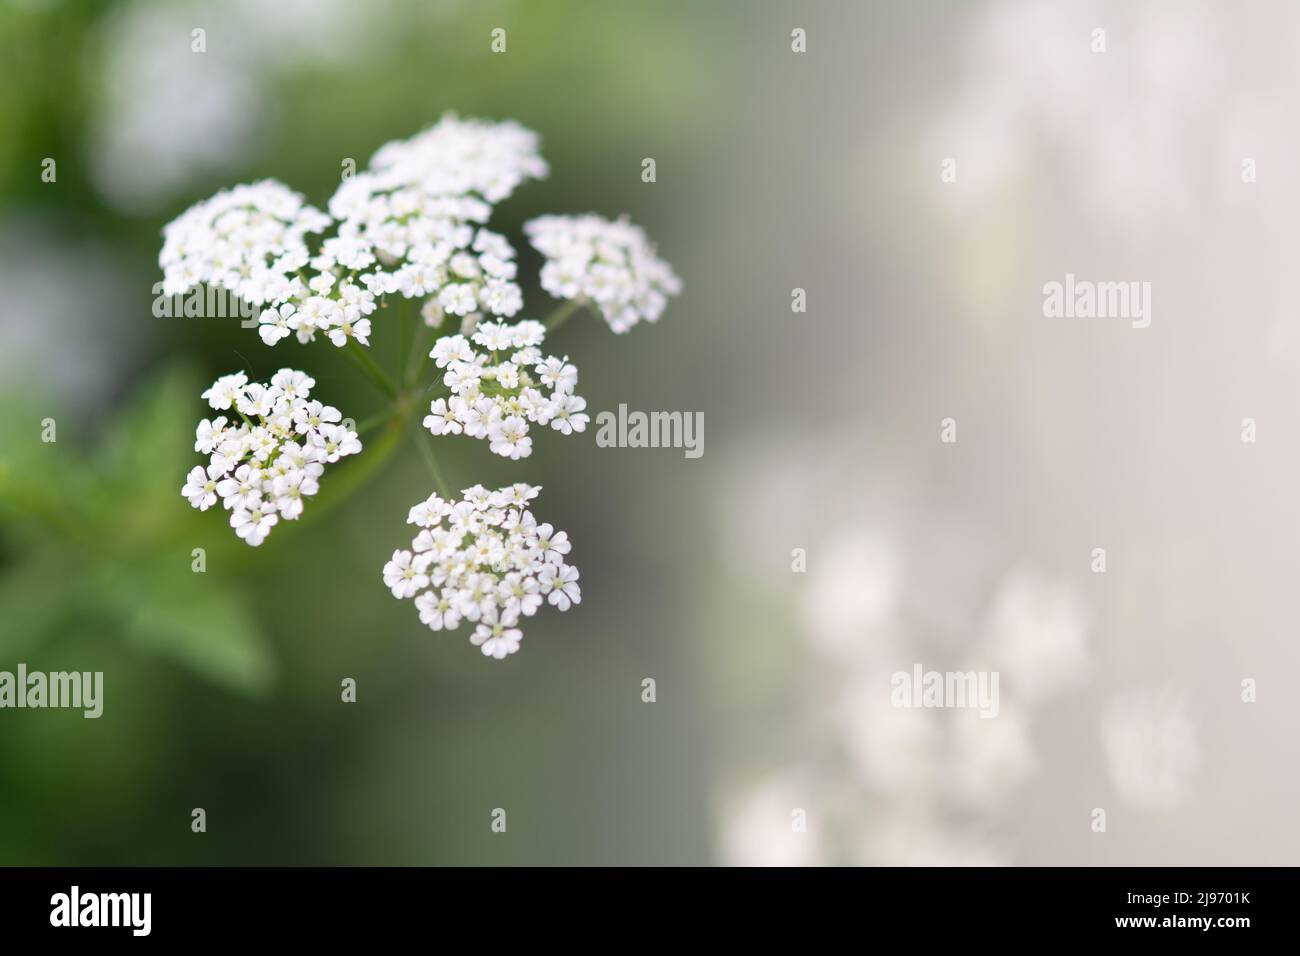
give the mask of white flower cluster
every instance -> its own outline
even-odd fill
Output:
[[[333,270],[335,263],[327,253],[311,259],[311,267],[322,269],[304,283],[298,278],[291,294],[262,312],[259,321],[259,334],[266,345],[274,345],[293,333],[301,344],[313,341],[318,331],[323,332],[336,347],[343,347],[350,338],[368,346],[371,327],[369,316],[377,308],[372,276],[360,276],[363,285],[358,285],[352,276],[337,277]],[[335,240],[327,240],[327,246]]]
[[[438,368],[446,370],[442,379],[453,395],[434,400],[423,423],[434,435],[459,434],[489,440],[491,452],[514,460],[530,455],[532,446],[528,423],[548,425],[564,434],[584,431],[589,421],[585,399],[574,394],[578,370],[565,359],[544,355],[541,350],[546,330],[540,322],[527,320],[514,324],[482,322],[469,339],[460,334],[438,338],[430,354]]]
[[[259,334],[269,346],[292,334],[305,344],[322,331],[340,348],[352,337],[367,345],[371,321],[366,317],[375,310],[375,279],[336,273],[338,262],[331,250],[335,239],[325,240],[321,253],[312,254],[305,237],[324,231],[332,222],[329,216],[304,203],[301,196],[279,183],[269,180],[224,191],[194,206],[164,229],[164,246],[159,260],[164,270],[164,294],[179,294],[201,283],[229,290],[251,304],[268,306],[260,316]]]
[[[300,370],[280,369],[268,384],[250,383],[243,372],[221,377],[202,396],[214,410],[235,413],[199,422],[194,450],[211,457],[207,467],[193,467],[181,492],[195,508],[204,511],[219,501],[231,514],[230,523],[239,537],[252,546],[260,545],[280,519],[295,520],[303,511],[304,499],[315,494],[325,465],[362,450],[357,435],[343,424],[340,410],[308,398],[315,381]]]
[[[373,182],[362,173],[344,185],[331,203],[331,211],[340,219],[339,236],[326,242],[347,265],[382,263],[363,278],[374,291],[418,299],[430,296],[422,312],[429,326],[439,326],[447,313],[460,317],[481,315],[512,317],[523,307],[522,293],[516,282],[515,250],[503,236],[481,227],[492,208],[478,199],[457,197],[430,197],[414,189],[385,194],[366,190]]]
[[[447,313],[473,322],[482,314],[510,318],[523,307],[514,250],[504,237],[484,228],[494,203],[506,197],[525,179],[543,177],[549,171],[537,151],[537,135],[516,124],[462,120],[451,114],[411,140],[390,142],[375,154],[368,169],[344,181],[329,203],[329,215],[304,204],[301,196],[273,180],[235,188],[194,206],[167,227],[160,261],[165,273],[164,292],[175,295],[203,282],[229,289],[252,304],[264,307],[258,333],[269,346],[292,335],[305,344],[321,332],[340,348],[352,338],[367,346],[378,297],[389,293],[416,299],[431,297],[422,311],[428,324],[438,326]],[[338,228],[312,252],[304,238],[308,233],[324,233],[331,225]]]
[[[160,263],[164,273],[163,291],[167,296],[183,293],[201,282],[229,290],[254,305],[285,301],[301,289],[297,274],[310,258],[306,235],[321,232],[331,224],[328,215],[304,203],[302,195],[271,179],[223,191],[195,205],[165,227]]]
[[[421,622],[433,630],[455,630],[464,620],[477,625],[470,641],[486,655],[500,660],[518,650],[522,636],[519,618],[534,615],[544,600],[562,612],[581,601],[578,570],[563,562],[571,547],[566,533],[537,522],[527,505],[542,489],[524,483],[491,491],[479,485],[462,490],[463,500],[445,501],[435,494],[411,509],[407,522],[421,528],[408,550],[397,550],[383,569],[383,581],[398,599],[414,598]]]
[[[422,312],[429,324],[436,327],[447,313],[463,318],[483,312],[496,316],[512,317],[522,308],[522,294],[516,282],[515,251],[504,237],[483,228],[495,203],[506,198],[526,179],[546,177],[548,168],[538,153],[538,136],[513,122],[492,123],[447,115],[431,128],[407,140],[389,142],[373,155],[368,169],[342,184],[330,202],[330,213],[339,223],[340,262],[354,268],[366,268],[377,258],[384,268],[375,271],[384,291],[412,298],[432,296]]]
[[[614,333],[625,333],[641,320],[656,322],[666,308],[668,297],[680,294],[683,285],[669,264],[656,255],[655,248],[642,229],[630,223],[625,217],[613,222],[594,215],[576,216],[546,215],[527,222],[524,227],[531,243],[547,260],[541,272],[541,287],[558,299],[583,299],[595,304]]]
[[[536,133],[512,121],[496,122],[461,118],[448,112],[432,127],[407,139],[388,142],[373,155],[369,167],[388,189],[404,186],[416,188],[428,196],[477,196],[489,203],[496,203],[508,198],[526,179],[543,179],[550,173],[539,153],[539,138]]]

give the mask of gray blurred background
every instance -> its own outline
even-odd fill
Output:
[[[92,2],[0,1],[0,454],[0,668],[104,670],[105,714],[0,711],[0,863],[1284,864],[1298,861],[1296,577],[1300,332],[1286,267],[1297,251],[1300,11],[1286,3],[768,3]],[[630,214],[686,283],[661,322],[618,336],[582,315],[552,339],[577,365],[588,408],[703,411],[705,452],[597,448],[593,436],[539,435],[531,459],[502,462],[476,441],[439,442],[455,484],[540,483],[539,517],[569,531],[585,600],[568,615],[539,614],[515,657],[489,662],[460,633],[433,635],[381,586],[379,568],[406,539],[405,511],[432,489],[413,448],[327,519],[280,530],[256,552],[180,498],[203,388],[219,373],[307,367],[331,401],[360,419],[377,406],[354,370],[325,345],[267,347],[232,320],[152,317],[161,226],[216,189],[270,175],[324,204],[341,164],[431,124],[445,111],[520,122],[538,131],[553,174],[498,207],[492,223],[520,249],[527,317],[551,310],[519,226],[542,212]],[[917,665],[1000,673],[1000,716],[891,707],[889,676]],[[1043,284],[1066,277],[1152,283],[1152,323],[1043,317]],[[209,573],[190,574],[191,548],[209,548]],[[376,323],[376,356],[394,354],[394,335]],[[357,704],[338,701],[342,677],[358,680]],[[508,52],[489,53],[492,28],[508,29]],[[207,809],[208,833],[190,833],[191,808]],[[44,417],[59,421],[56,445],[38,441]],[[208,53],[190,53],[192,28],[207,29]],[[656,158],[657,183],[640,182],[642,158]],[[489,830],[496,807],[508,810],[508,833]],[[57,159],[57,183],[39,179],[45,157]],[[807,313],[791,312],[793,288],[807,290]]]

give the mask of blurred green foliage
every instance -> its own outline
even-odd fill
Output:
[[[0,416],[0,507],[6,520],[0,528],[0,544],[8,558],[0,574],[0,603],[7,615],[0,637],[0,658],[10,660],[77,623],[172,660],[223,687],[243,693],[265,692],[274,673],[273,660],[240,587],[220,574],[195,574],[189,543],[205,537],[201,516],[178,499],[175,477],[191,467],[192,428],[189,409],[202,386],[192,370],[170,367],[145,384],[91,450],[68,450],[70,435],[58,442],[58,417],[43,417],[39,409],[53,407],[30,396],[6,404]],[[228,543],[215,545],[219,552],[233,549]]]

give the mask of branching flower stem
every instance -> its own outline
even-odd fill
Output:
[[[421,384],[430,362],[429,349],[422,344],[419,349],[423,357],[417,368],[412,368],[414,361],[413,347],[422,337],[423,322],[410,329],[408,315],[399,317],[398,378],[402,385],[399,389],[374,360],[369,351],[354,340],[350,340],[345,351],[371,382],[390,399],[390,408],[363,421],[357,429],[360,434],[380,429],[380,437],[371,443],[361,461],[348,467],[344,480],[335,479],[327,507],[316,511],[331,510],[363,485],[371,475],[396,451],[401,434],[409,424],[419,433],[414,440],[440,494],[450,498],[455,496],[431,446],[431,436],[421,425],[419,415],[414,414],[418,405],[422,405],[430,386]],[[588,304],[584,298],[562,302],[543,322],[548,331],[556,329]]]
[[[426,341],[425,331],[426,327],[422,321],[417,324],[413,337],[416,347],[411,350],[411,356],[406,368],[406,380],[413,389],[418,386],[429,366],[431,359],[431,342]],[[415,364],[418,356],[419,364]]]
[[[545,319],[543,324],[548,332],[555,330],[571,317],[576,311],[586,305],[586,301],[580,298],[578,299],[568,300],[558,307]]]
[[[442,473],[432,449],[432,435],[416,422],[413,427],[418,433],[415,440],[419,448],[439,493],[444,497],[450,500],[456,497],[450,485]]]
[[[354,339],[349,339],[346,352],[370,379],[391,399],[397,400],[399,393],[397,388],[374,360],[369,351]]]
[[[399,388],[405,392],[409,382],[409,355],[415,333],[411,319],[409,304],[405,303],[399,308],[397,317],[398,331],[398,344],[396,368],[395,373]]]
[[[332,477],[329,482],[323,482],[319,493],[314,497],[312,505],[294,524],[300,526],[315,522],[325,515],[335,510],[370,480],[392,456],[400,445],[404,430],[402,419],[394,413],[386,419],[376,439],[368,442],[363,453]]]
[[[419,409],[424,403],[424,396],[430,386],[420,384],[428,364],[428,348],[424,348],[425,358],[413,376],[409,374],[411,357],[402,353],[410,348],[399,349],[399,369],[408,374],[399,375],[405,385],[400,391],[375,363],[369,352],[353,340],[346,351],[370,381],[391,400],[388,407],[359,423],[356,430],[361,435],[379,430],[378,438],[369,443],[363,455],[328,486],[329,491],[325,507],[319,507],[319,500],[327,497],[325,490],[317,496],[318,504],[313,513],[331,511],[364,485],[367,481],[393,454],[401,444],[401,437],[409,424],[418,433],[415,442],[440,493],[453,498],[451,487],[443,474],[428,440],[433,437],[422,428]],[[416,327],[407,338],[420,339],[420,330]]]

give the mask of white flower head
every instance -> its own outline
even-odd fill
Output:
[[[375,294],[355,280],[347,263],[359,268],[366,263],[360,255],[349,255],[338,239],[324,240],[325,255],[312,256],[307,237],[324,232],[332,223],[330,216],[304,203],[302,196],[275,181],[267,180],[225,191],[194,206],[164,228],[164,244],[159,260],[164,273],[163,292],[168,295],[183,293],[202,283],[229,291],[254,306],[262,307],[257,331],[265,344],[272,346],[292,335],[300,342],[310,342],[323,331],[335,345],[344,345],[352,337],[366,345],[370,322],[362,317],[375,310]]]
[[[498,122],[461,118],[449,112],[430,128],[408,139],[389,142],[374,153],[369,168],[389,182],[417,186],[426,196],[479,197],[489,204],[506,199],[524,180],[545,178],[550,171],[538,152],[539,140],[537,134],[512,121]]]
[[[529,221],[524,227],[532,245],[547,258],[541,273],[541,286],[555,298],[583,300],[594,305],[615,333],[625,333],[642,320],[653,322],[660,318],[670,297],[681,293],[682,283],[669,264],[659,257],[644,231],[624,218],[612,222],[595,215],[573,216],[546,215]]]
[[[489,441],[491,452],[515,460],[531,455],[530,424],[548,425],[565,435],[583,431],[589,420],[584,399],[572,393],[577,381],[577,369],[566,359],[542,355],[538,347],[544,342],[545,330],[541,323],[527,320],[514,324],[484,320],[469,337],[459,334],[440,337],[429,354],[437,368],[444,369],[443,383],[451,392],[450,397],[433,400],[423,424],[434,435],[460,434]]]
[[[448,314],[464,320],[482,313],[496,317],[512,317],[523,308],[522,291],[516,283],[515,251],[504,237],[484,228],[493,204],[506,198],[525,180],[545,178],[549,170],[539,154],[536,134],[511,121],[496,123],[447,115],[431,128],[408,139],[390,142],[374,154],[367,169],[341,184],[328,206],[338,225],[338,237],[325,244],[340,265],[355,271],[368,270],[358,278],[372,294],[395,293],[407,298],[426,299],[420,312],[428,326],[439,327]]]
[[[307,254],[306,236],[323,230],[329,223],[329,216],[303,202],[303,197],[277,181],[266,180],[224,191],[193,206],[163,229],[164,242],[159,261],[164,273],[163,294],[181,294],[201,283],[226,289],[254,305],[275,304],[266,289],[288,282],[296,269],[289,267]]]
[[[362,446],[355,433],[341,425],[338,410],[308,398],[316,381],[302,371],[281,368],[268,384],[250,383],[242,372],[221,377],[202,395],[213,408],[234,409],[234,415],[202,420],[196,430],[195,450],[210,456],[209,465],[192,469],[181,491],[193,507],[204,511],[218,502],[231,513],[230,523],[239,537],[254,547],[261,544],[279,520],[295,520],[302,514],[306,499],[316,494],[325,464],[359,452]]]
[[[421,622],[433,630],[454,630],[465,620],[476,625],[469,640],[486,655],[499,660],[518,651],[522,637],[521,620],[537,613],[546,602],[564,612],[581,600],[577,569],[562,562],[570,547],[565,533],[555,533],[549,524],[539,525],[526,506],[541,490],[535,486],[519,484],[491,491],[479,485],[464,489],[459,501],[445,501],[436,494],[412,507],[408,521],[420,528],[409,549],[396,550],[383,569],[383,582],[399,600],[414,598]]]

